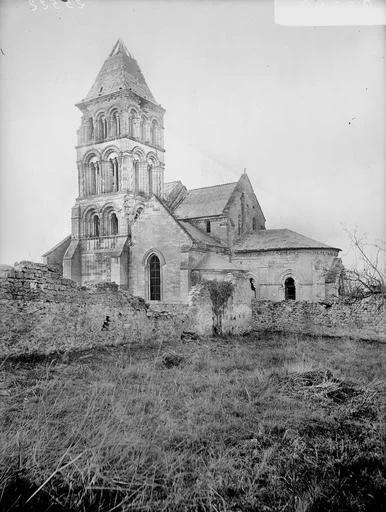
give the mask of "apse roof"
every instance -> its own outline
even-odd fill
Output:
[[[256,232],[245,235],[240,241],[235,244],[234,248],[235,252],[242,252],[265,251],[275,250],[298,249],[329,249],[340,250],[340,249],[332,247],[307,237],[294,231],[287,229],[270,229],[268,230],[259,230]]]
[[[94,83],[85,99],[88,100],[92,99],[121,90],[131,90],[139,96],[148,100],[155,104],[156,102],[147,84],[140,68],[134,57],[130,54],[122,40],[118,39],[108,57],[105,61]]]
[[[230,183],[189,190],[185,198],[173,212],[176,217],[186,219],[190,218],[207,217],[223,214],[222,213],[231,195],[237,184],[237,182]]]

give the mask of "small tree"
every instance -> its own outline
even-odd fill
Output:
[[[362,297],[377,294],[385,294],[385,274],[384,270],[385,242],[373,243],[369,242],[366,235],[360,235],[356,229],[353,231],[346,230],[351,242],[355,260],[352,267],[345,270],[344,276],[345,294],[354,297]]]
[[[227,303],[229,299],[232,295],[234,290],[234,286],[232,282],[224,281],[209,280],[204,282],[204,286],[208,289],[210,296],[212,304],[212,309],[214,321],[213,324],[213,330],[215,335],[222,335],[222,319],[225,308]]]

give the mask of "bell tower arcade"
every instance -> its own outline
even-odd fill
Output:
[[[165,110],[155,100],[145,80],[137,62],[128,51],[123,42],[119,39],[108,56],[87,96],[76,105],[82,113],[81,124],[77,134],[78,139],[76,148],[78,175],[78,196],[72,211],[72,233],[71,242],[64,257],[64,275],[81,283],[107,281],[113,281],[122,286],[128,286],[128,260],[130,252],[130,231],[139,211],[151,196],[163,196],[164,178],[164,162],[163,119]]]

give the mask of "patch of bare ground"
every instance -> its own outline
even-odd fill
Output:
[[[38,359],[11,360],[0,362],[0,510],[5,511],[135,511],[294,511],[298,512],[345,511],[382,511],[386,485],[383,457],[382,404],[384,400],[385,353],[383,345],[342,340],[252,335],[243,338],[187,340],[178,344],[115,347]]]

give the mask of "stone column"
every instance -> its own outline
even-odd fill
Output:
[[[126,192],[129,190],[131,191],[133,190],[133,186],[131,182],[132,180],[132,160],[129,155],[123,155],[121,158],[120,177],[119,175],[120,181],[120,190]]]
[[[148,120],[146,120],[145,123],[145,142],[149,142],[150,140],[150,124]]]

